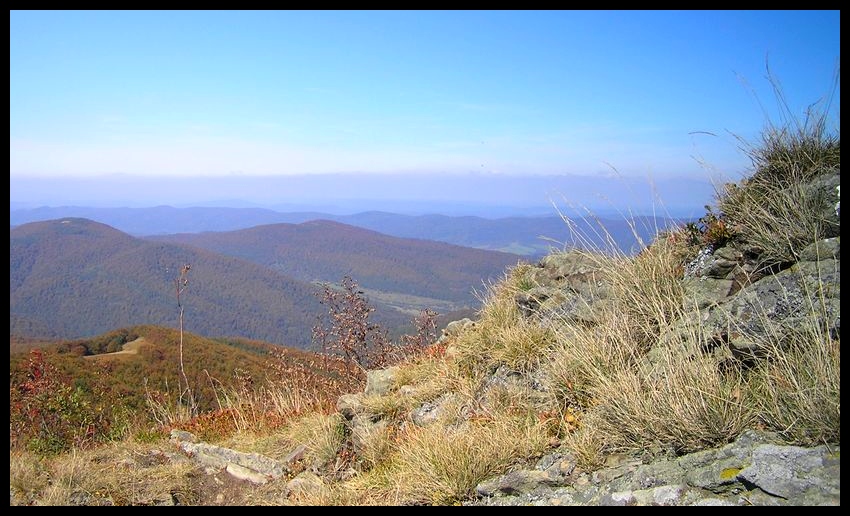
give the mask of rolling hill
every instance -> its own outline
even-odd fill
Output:
[[[308,213],[298,214],[293,218],[288,218],[284,214],[268,209],[254,208],[200,207],[177,208],[170,206],[158,206],[142,208],[113,208],[70,206],[44,207],[10,210],[10,222],[14,225],[60,218],[85,218],[106,224],[132,235],[168,234],[186,232],[221,231],[241,229],[258,225],[285,222],[299,222],[323,217],[318,213]]]
[[[258,263],[302,281],[336,282],[346,274],[358,280],[361,286],[380,296],[415,296],[454,303],[453,309],[476,304],[474,289],[482,287],[482,282],[498,279],[507,266],[515,265],[520,257],[512,254],[474,249],[431,241],[399,238],[332,221],[320,220],[294,224],[274,224],[228,232],[185,234],[151,237],[160,242],[178,242]]]
[[[10,230],[10,334],[34,337],[76,338],[99,334],[119,327],[141,324],[176,325],[177,313],[173,281],[181,264],[192,264],[189,289],[184,295],[187,330],[210,336],[235,335],[300,347],[309,345],[312,326],[321,310],[312,285],[290,278],[261,265],[188,246],[137,239],[103,224],[84,219],[62,219],[24,225]],[[380,306],[379,313],[389,327],[396,327],[408,320],[407,316]]]

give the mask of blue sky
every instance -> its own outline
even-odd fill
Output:
[[[526,175],[609,175],[613,168],[627,176],[706,177],[707,168],[735,177],[749,165],[732,134],[754,139],[766,121],[763,108],[775,116],[775,100],[765,76],[766,57],[796,113],[828,93],[840,55],[840,12],[10,12],[10,177],[115,175],[212,176],[336,173],[464,173]]]

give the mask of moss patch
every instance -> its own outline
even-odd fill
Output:
[[[734,480],[742,470],[742,468],[726,468],[720,472],[720,479],[724,481]]]

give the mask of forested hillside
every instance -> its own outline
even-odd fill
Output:
[[[310,344],[311,329],[321,308],[314,294],[315,286],[288,277],[260,265],[187,246],[136,239],[108,226],[83,219],[63,219],[23,225],[10,231],[10,334],[35,337],[84,337],[135,324],[177,325],[177,309],[173,283],[182,264],[191,264],[188,289],[184,295],[186,330],[209,336],[236,335],[300,347]],[[409,317],[384,307],[376,314],[392,327],[403,325]]]
[[[507,266],[515,265],[521,257],[511,254],[466,248],[437,242],[398,238],[335,222],[319,220],[297,224],[275,224],[228,232],[172,235],[155,238],[159,241],[179,242],[255,262],[302,281],[337,281],[344,275],[352,276],[365,288],[403,295],[413,295],[469,305],[476,302],[474,289],[483,287],[485,282],[499,278]]]

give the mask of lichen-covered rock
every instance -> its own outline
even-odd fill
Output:
[[[840,237],[834,237],[816,241],[804,248],[799,254],[800,261],[815,261],[831,259],[840,259]]]
[[[196,443],[185,441],[180,441],[178,446],[184,453],[194,461],[203,466],[215,470],[225,470],[237,478],[255,483],[263,483],[269,479],[279,478],[288,473],[289,469],[285,464],[272,458],[256,453],[246,453],[218,446],[200,442]]]
[[[559,477],[565,479],[571,475],[575,471],[577,466],[575,457],[569,453],[555,452],[544,456],[537,462],[536,469],[548,472],[550,476],[557,478]]]
[[[709,505],[714,506],[737,505],[827,505],[840,504],[840,447],[803,448],[772,443],[776,435],[748,430],[732,443],[718,448],[706,450],[671,459],[661,459],[645,464],[623,457],[598,471],[561,476],[551,475],[551,469],[533,474],[522,470],[493,478],[479,484],[476,492],[484,498],[472,503],[482,505]],[[540,463],[551,467],[551,458]]]
[[[735,267],[743,262],[743,254],[738,250],[730,246],[726,246],[715,249],[713,253],[707,257],[703,265],[702,275],[710,278],[725,279],[728,275]]]
[[[840,449],[836,448],[831,450],[824,446],[810,449],[793,446],[783,446],[771,444],[757,446],[752,454],[751,463],[737,474],[737,478],[752,485],[773,496],[777,496],[787,500],[795,500],[807,504],[836,503],[840,501],[840,468],[839,457]]]
[[[799,262],[790,268],[764,278],[744,288],[734,296],[710,309],[708,316],[704,318],[704,327],[715,340],[726,342],[734,352],[747,356],[757,355],[760,351],[756,343],[768,336],[773,336],[774,340],[781,340],[781,336],[813,324],[819,327],[824,325],[835,333],[840,329],[840,260],[828,260]],[[810,320],[813,316],[818,320]]]
[[[686,485],[664,485],[652,488],[632,491],[621,491],[608,494],[602,496],[599,501],[599,505],[606,506],[668,506],[689,505],[685,502],[694,501],[698,498],[697,494],[692,492]]]
[[[722,279],[711,277],[693,277],[683,280],[684,296],[684,304],[686,309],[703,309],[716,304],[726,299],[732,291],[734,281],[730,279]]]
[[[265,484],[271,479],[269,477],[250,468],[234,463],[227,463],[225,469],[226,472],[235,478],[239,480],[247,481],[251,483],[260,485]]]
[[[418,407],[412,410],[409,415],[410,420],[417,426],[427,426],[438,421],[443,414],[447,405],[453,402],[456,397],[455,393],[446,393],[431,402],[424,402]]]
[[[543,304],[548,302],[549,305],[563,303],[568,296],[567,292],[563,289],[549,286],[538,286],[525,291],[517,292],[513,298],[525,316],[530,316],[539,310]]]
[[[601,266],[598,258],[589,253],[578,251],[572,251],[564,253],[553,253],[543,258],[539,264],[546,273],[547,277],[556,285],[560,286],[564,285],[578,292],[582,292],[590,286],[596,284],[601,278]]]
[[[449,322],[442,332],[442,337],[444,338],[455,337],[459,335],[467,329],[474,326],[475,322],[468,318],[464,318],[459,320]]]
[[[480,483],[476,488],[476,492],[481,496],[510,495],[515,495],[530,492],[541,487],[548,487],[562,485],[563,481],[561,478],[551,475],[548,471],[532,470],[516,470],[508,473],[499,477]]]
[[[564,253],[554,253],[545,257],[535,266],[525,272],[524,280],[527,286],[514,295],[515,302],[525,317],[535,317],[544,325],[563,323],[564,321],[592,324],[598,321],[598,307],[607,298],[609,288],[603,280],[603,268],[599,258],[586,252],[571,251]]]

